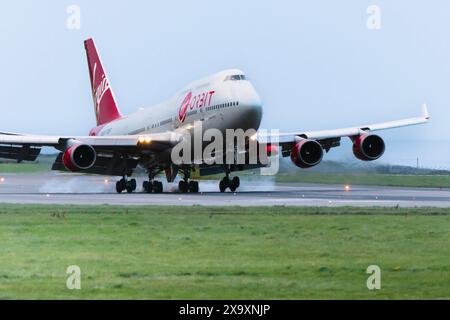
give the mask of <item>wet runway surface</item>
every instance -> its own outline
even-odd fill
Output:
[[[291,184],[283,184],[275,183],[271,177],[266,177],[247,179],[241,178],[241,186],[236,193],[227,192],[223,193],[218,192],[218,181],[200,181],[200,192],[196,194],[184,194],[178,193],[176,184],[170,184],[164,183],[164,194],[149,194],[141,192],[140,187],[144,178],[138,179],[138,192],[117,194],[115,190],[116,177],[111,178],[50,172],[35,174],[3,174],[0,183],[0,203],[71,204],[147,205],[171,205],[264,206],[284,205],[291,206],[383,206],[418,207],[433,206],[450,208],[450,189],[412,188],[368,186],[351,186],[347,191],[343,185]]]

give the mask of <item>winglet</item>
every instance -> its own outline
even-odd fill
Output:
[[[425,103],[423,104],[422,105],[422,117],[428,120],[429,118],[430,120],[430,115],[428,111],[427,105]]]

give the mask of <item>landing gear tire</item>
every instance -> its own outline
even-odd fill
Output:
[[[219,183],[219,189],[221,193],[225,192],[227,188],[229,188],[231,192],[235,192],[240,185],[240,181],[239,177],[234,177],[234,178],[230,180],[228,177],[224,177]]]
[[[233,177],[233,178],[229,183],[229,187],[231,192],[235,192],[237,188],[238,188],[240,184],[240,180],[239,177]]]
[[[191,193],[198,193],[199,191],[199,186],[198,181],[190,181],[180,180],[178,186],[179,192],[184,193],[190,192]]]
[[[132,179],[128,181],[125,184],[125,188],[128,193],[132,193],[135,189],[136,191],[136,180],[134,179]]]
[[[136,180],[134,179],[132,179],[128,181],[125,179],[123,178],[116,182],[116,189],[117,193],[120,193],[125,190],[129,193],[133,192],[136,188]]]
[[[151,189],[149,189],[149,185],[150,185],[149,181],[145,180],[144,182],[143,180],[143,186],[142,186],[144,191],[147,192],[151,192]]]
[[[116,182],[116,191],[117,193],[121,193],[123,191],[122,180],[120,180]]]
[[[116,191],[117,193],[121,193],[124,189],[125,191],[125,185],[126,183],[124,179],[122,179],[116,182]]]
[[[237,176],[232,179],[233,182],[236,186],[236,188],[239,188],[240,184],[240,181],[239,176],[238,178]]]
[[[163,189],[163,187],[162,182],[158,181],[153,181],[152,186],[153,192],[156,193],[162,193]]]
[[[162,193],[163,191],[163,186],[162,182],[154,180],[155,181],[144,181],[143,184],[143,188],[145,192],[152,193]]]
[[[228,187],[229,179],[225,177],[225,178],[222,179],[219,183],[219,189],[221,193],[222,191],[222,193],[226,191],[227,187]]]
[[[198,193],[199,189],[199,186],[198,181],[190,181],[189,184],[189,192],[194,193]]]
[[[188,191],[188,183],[186,181],[182,180],[180,180],[178,186],[179,191],[182,193],[187,193]]]

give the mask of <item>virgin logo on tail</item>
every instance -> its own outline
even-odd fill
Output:
[[[121,117],[121,115],[118,109],[110,84],[103,66],[101,62],[100,57],[96,49],[94,41],[88,38],[85,42],[85,46],[88,64],[91,83],[91,89],[94,108],[97,120],[97,125],[105,124]]]
[[[96,102],[97,110],[99,106],[103,97],[106,92],[106,91],[110,89],[109,83],[107,79],[103,73],[101,77],[100,83],[98,84],[96,88],[93,88]],[[93,74],[93,83],[97,83],[96,75],[97,63],[94,63]]]

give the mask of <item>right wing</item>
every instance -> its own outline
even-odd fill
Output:
[[[179,134],[172,132],[156,133],[152,134],[132,135],[108,136],[64,136],[42,135],[35,135],[0,132],[0,145],[6,144],[9,145],[24,145],[41,147],[44,146],[54,147],[58,149],[64,148],[67,141],[73,140],[91,145],[95,148],[110,147],[137,147],[142,140],[146,138],[150,139],[148,143],[148,148],[152,149],[157,143],[170,145],[179,141]]]
[[[135,169],[139,158],[159,153],[172,147],[180,141],[180,135],[175,132],[169,132],[138,135],[108,136],[68,136],[34,135],[1,132],[0,135],[0,158],[5,158],[17,160],[18,162],[25,161],[34,161],[40,153],[42,147],[52,147],[62,152],[58,156],[52,168],[55,170],[64,170],[65,168],[62,162],[62,153],[70,146],[76,144],[86,144],[91,146],[96,151],[97,155],[96,160],[92,168],[82,171],[90,173],[121,175],[124,167]]]

